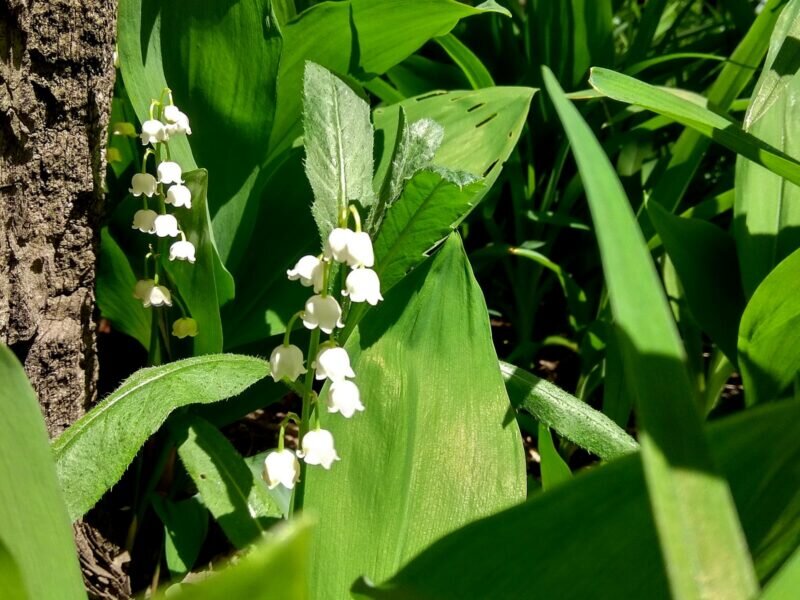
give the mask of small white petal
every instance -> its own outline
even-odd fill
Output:
[[[181,260],[186,260],[191,263],[195,263],[195,246],[189,241],[182,240],[173,243],[170,248],[169,259],[172,261],[176,259]]]
[[[380,290],[380,281],[378,275],[374,270],[367,268],[356,268],[349,273],[346,279],[346,290],[342,292],[345,297],[349,295],[352,302],[367,302],[373,306],[383,299]]]
[[[299,376],[307,371],[304,365],[304,357],[301,349],[294,345],[280,345],[273,350],[270,357],[271,376],[276,382],[284,378],[294,382]]]
[[[324,253],[327,258],[332,258],[338,262],[348,262],[349,255],[348,252],[348,244],[354,234],[352,230],[344,228],[334,228],[331,232],[325,242]]]
[[[334,382],[343,380],[347,377],[355,377],[355,373],[352,369],[349,356],[344,348],[332,346],[324,346],[318,354],[314,365],[316,369],[315,379],[319,380],[327,378]]]
[[[152,144],[165,141],[168,139],[168,134],[163,123],[159,120],[151,119],[142,123],[142,131],[140,135],[140,138],[143,145]]]
[[[350,267],[361,266],[370,267],[374,266],[374,253],[371,239],[367,233],[362,231],[354,233],[347,242],[347,262]]]
[[[132,228],[145,233],[155,233],[155,223],[158,217],[157,213],[155,211],[147,209],[140,209],[134,214]]]
[[[313,285],[315,292],[319,293],[322,289],[324,277],[324,264],[318,257],[310,255],[306,255],[299,260],[293,269],[287,270],[287,275],[290,280],[294,281],[299,279],[301,284],[307,287]]]
[[[154,176],[148,173],[137,173],[133,175],[129,191],[133,196],[138,197],[143,194],[148,197],[152,197],[155,193],[157,188],[157,182]]]
[[[179,232],[177,219],[173,215],[167,214],[162,214],[155,217],[154,228],[155,232],[158,237],[176,237],[180,234]]]
[[[264,465],[263,478],[268,484],[269,489],[274,489],[279,484],[289,489],[293,488],[295,484],[299,479],[300,473],[300,465],[294,453],[288,449],[271,452],[266,456]]]
[[[165,202],[173,205],[176,207],[184,207],[190,209],[191,207],[191,192],[188,187],[181,184],[177,184],[170,187],[167,192]]]
[[[328,398],[328,411],[332,413],[339,412],[346,418],[351,418],[356,411],[363,411],[364,407],[360,399],[360,393],[358,387],[351,381],[343,380],[332,383],[329,389]]]
[[[170,161],[161,162],[157,167],[158,181],[163,184],[172,184],[170,183],[181,184],[184,182],[181,177],[182,175],[182,169],[178,163]]]
[[[334,442],[332,434],[328,430],[319,429],[310,431],[306,433],[302,440],[302,451],[297,454],[309,465],[322,465],[326,470],[330,468],[333,462],[339,460],[339,458],[334,447]]]
[[[342,313],[341,308],[335,298],[330,296],[313,295],[306,303],[302,319],[305,327],[309,329],[314,329],[318,327],[324,332],[330,334],[336,327],[341,328],[345,326],[341,319]]]

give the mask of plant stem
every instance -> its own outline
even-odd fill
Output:
[[[303,436],[308,432],[311,412],[311,397],[315,371],[314,362],[315,362],[320,340],[320,330],[317,328],[312,331],[308,353],[308,366],[304,381],[303,390],[301,420],[299,426],[299,438],[298,443],[302,443]],[[306,465],[304,461],[300,461],[300,477],[293,493],[289,508],[289,517],[292,517],[295,511],[301,509],[303,505],[306,469]]]

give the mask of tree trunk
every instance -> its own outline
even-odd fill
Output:
[[[94,312],[94,277],[105,168],[105,142],[115,75],[113,56],[116,33],[116,0],[4,0],[0,1],[0,233],[0,339],[17,353],[38,395],[51,437],[59,434],[86,411],[96,399],[97,369]],[[111,588],[116,575],[97,563],[104,543],[93,528],[78,523],[76,530],[84,571],[91,591],[93,570],[103,570]]]

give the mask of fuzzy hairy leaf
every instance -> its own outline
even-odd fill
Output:
[[[548,381],[541,379],[514,365],[500,361],[500,369],[506,383],[506,387],[513,404],[529,413],[541,423],[551,428],[565,438],[605,460],[610,460],[638,450],[637,442],[605,415]]]
[[[338,225],[341,212],[348,202],[359,201],[364,208],[373,204],[374,194],[372,187],[373,151],[373,134],[369,105],[354,92],[350,87],[328,70],[312,62],[306,62],[303,95],[304,120],[305,170],[314,194],[312,209],[322,240],[326,240],[330,231]]]
[[[239,393],[269,373],[268,362],[253,357],[221,354],[195,357],[137,371],[114,392],[99,403],[57,438],[52,445],[58,476],[70,516],[74,520],[86,513],[122,475],[143,444],[164,422],[175,409],[189,404],[218,402]]]

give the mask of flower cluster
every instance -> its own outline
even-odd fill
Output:
[[[298,312],[288,324],[282,345],[275,348],[270,356],[271,374],[275,381],[283,380],[293,382],[305,373],[304,398],[313,404],[304,413],[314,417],[314,427],[300,427],[304,434],[297,452],[284,448],[283,426],[278,450],[269,454],[265,459],[264,478],[272,488],[279,484],[291,489],[300,477],[300,457],[309,465],[319,465],[328,470],[338,458],[332,434],[319,426],[318,397],[310,388],[314,380],[330,382],[325,398],[328,413],[338,413],[347,419],[364,410],[359,389],[353,380],[356,376],[346,350],[337,344],[335,337],[336,330],[344,327],[342,306],[337,298],[346,298],[352,303],[366,302],[373,306],[382,300],[379,277],[374,270],[374,253],[370,236],[361,229],[360,215],[354,205],[341,214],[340,227],[333,229],[324,242],[322,254],[303,256],[287,274],[288,278],[314,290],[314,294],[306,301],[304,310]],[[304,327],[314,332],[309,352],[309,372],[305,365],[302,350],[288,341],[295,319],[300,319]],[[337,289],[338,294],[328,292],[338,268],[347,270],[343,285],[344,289]],[[329,340],[317,345],[319,332],[328,334]],[[355,220],[355,230],[348,229],[347,224],[350,214]],[[286,418],[300,422],[299,418],[292,416]]]
[[[170,239],[169,260],[181,260],[193,264],[196,259],[196,250],[192,242],[188,241],[177,217],[181,213],[177,209],[191,210],[192,204],[192,192],[184,183],[181,165],[170,159],[169,141],[171,137],[192,134],[188,117],[173,104],[171,91],[165,90],[169,97],[168,105],[154,99],[150,107],[150,118],[142,123],[141,133],[137,135],[146,148],[140,172],[133,175],[129,191],[133,196],[142,198],[142,207],[133,216],[132,228],[144,233],[156,236],[156,243],[163,238]],[[134,297],[142,301],[144,307],[172,307],[173,299],[170,290],[159,282],[158,254],[151,248],[145,259],[145,278],[137,282],[133,293]],[[184,316],[173,323],[172,334],[180,338],[197,336],[197,323],[189,317]],[[155,157],[155,176],[147,170],[149,156]],[[153,259],[153,277],[148,277],[148,262]],[[167,211],[167,204],[175,208],[174,214]],[[162,155],[166,155],[166,160],[162,160]]]

